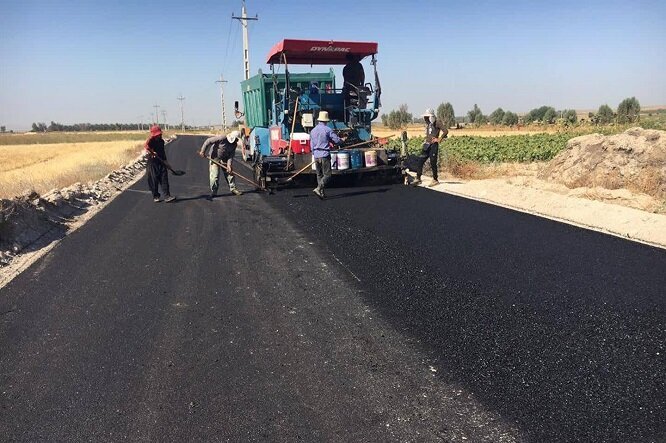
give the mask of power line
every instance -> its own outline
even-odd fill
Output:
[[[159,111],[158,111],[160,106],[158,105],[153,105],[153,106],[155,109],[155,124],[158,125],[159,125]]]

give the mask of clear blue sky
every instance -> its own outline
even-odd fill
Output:
[[[460,116],[477,103],[486,115],[499,106],[519,113],[544,104],[562,108],[595,109],[604,102],[615,108],[621,99],[635,95],[643,105],[666,105],[666,1],[564,0],[551,2],[529,1],[424,2],[339,0],[332,2],[248,0],[249,15],[259,14],[259,21],[250,24],[251,73],[260,68],[269,71],[264,59],[271,46],[284,37],[379,41],[379,65],[385,112],[405,102],[414,115],[448,100]],[[147,1],[0,0],[0,124],[10,129],[28,129],[32,122],[138,122],[141,115],[146,122],[156,103],[164,109],[171,124],[181,121],[177,95],[185,95],[185,118],[188,125],[220,122],[219,86],[214,82],[222,72],[229,82],[226,87],[228,121],[234,101],[239,98],[239,82],[242,76],[242,40],[239,22],[231,20],[231,13],[240,14],[241,1]]]

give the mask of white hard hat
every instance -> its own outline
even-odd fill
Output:
[[[227,139],[229,143],[233,143],[237,141],[240,135],[240,132],[238,131],[233,131],[228,134],[227,135]]]

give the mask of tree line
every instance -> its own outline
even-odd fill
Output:
[[[151,124],[131,123],[79,123],[71,125],[66,125],[51,121],[49,125],[42,122],[37,123],[33,121],[31,132],[75,132],[98,131],[125,131],[148,130]],[[189,129],[188,125],[185,129]],[[175,126],[180,127],[180,125]]]
[[[448,102],[439,104],[436,113],[438,120],[448,127],[453,127],[459,122],[472,124],[478,126],[489,124],[495,125],[512,126],[519,124],[550,124],[573,125],[578,123],[578,118],[575,110],[571,109],[557,110],[553,107],[545,105],[531,110],[522,117],[513,112],[504,110],[500,107],[496,109],[489,115],[485,115],[476,103],[465,117],[455,117],[453,106]],[[590,122],[594,124],[606,124],[615,123],[622,124],[639,122],[640,103],[634,96],[623,100],[618,106],[617,111],[613,111],[607,104],[601,105],[596,113],[590,112],[588,116]],[[399,108],[381,116],[382,123],[392,129],[398,129],[412,122],[421,121],[419,117],[414,118],[409,112],[406,104],[401,104]]]

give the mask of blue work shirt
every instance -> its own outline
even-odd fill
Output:
[[[317,126],[310,132],[311,146],[314,158],[321,158],[330,156],[330,149],[329,142],[340,143],[340,138],[334,133],[332,129],[322,122],[319,122]]]

